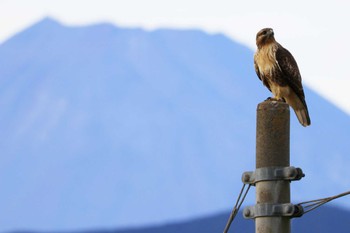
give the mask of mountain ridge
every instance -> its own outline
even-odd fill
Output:
[[[161,224],[154,226],[138,227],[126,229],[91,229],[75,231],[71,231],[69,232],[94,233],[108,233],[112,232],[117,233],[171,233],[181,232],[184,233],[197,232],[208,233],[217,232],[221,232],[224,228],[230,212],[223,213],[213,214],[209,216],[193,219],[165,224]],[[323,233],[327,233],[331,231],[335,231],[339,233],[347,233],[349,226],[346,220],[350,217],[350,212],[338,207],[327,205],[328,206],[323,206],[299,218],[292,219],[291,224],[292,231],[303,233],[314,232]],[[244,233],[254,232],[254,221],[252,220],[243,219],[242,211],[239,211],[230,228],[230,232],[234,232],[238,231]],[[47,233],[45,232],[23,231],[15,231],[11,233]]]

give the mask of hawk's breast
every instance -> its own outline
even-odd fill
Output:
[[[259,73],[269,79],[272,78],[277,68],[278,70],[279,68],[278,63],[276,59],[276,54],[277,46],[273,44],[266,46],[264,46],[259,49],[255,55],[255,61],[258,67],[259,71]]]

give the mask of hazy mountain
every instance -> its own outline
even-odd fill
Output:
[[[241,185],[240,178],[243,171],[254,170],[255,136],[255,106],[270,95],[257,78],[252,65],[252,51],[220,34],[210,35],[198,30],[171,30],[165,29],[150,31],[135,29],[119,28],[109,24],[101,24],[83,27],[66,27],[48,17],[0,45],[0,143],[1,147],[0,166],[0,220],[0,231],[22,229],[45,230],[64,230],[130,227],[177,221],[217,213],[231,208]],[[307,176],[303,179],[292,184],[293,200],[307,200],[335,194],[346,190],[350,185],[350,180],[343,179],[350,165],[348,157],[350,124],[350,117],[307,87],[305,91],[312,122],[311,128],[301,127],[292,112],[291,147],[292,165],[302,167]],[[344,199],[336,202],[349,206]],[[252,202],[253,190],[248,201]]]
[[[192,233],[196,232],[207,233],[211,233],[222,232],[225,226],[230,213],[217,214],[209,216],[170,224],[165,224],[156,226],[133,228],[121,230],[115,229],[95,229],[83,231],[77,231],[74,233],[180,233]],[[315,232],[320,233],[327,233],[331,232],[344,233],[348,233],[350,225],[348,221],[350,217],[350,211],[330,206],[325,206],[306,214],[300,218],[292,219],[291,224],[292,232],[305,233]],[[241,211],[239,212],[231,225],[229,232],[250,233],[254,232],[255,228],[254,221],[252,220],[243,219]],[[33,232],[22,231],[24,232],[13,232],[16,233],[35,233]]]
[[[350,224],[348,220],[350,217],[350,211],[333,207],[325,206],[306,214],[300,218],[292,219],[291,226],[292,232],[305,233],[315,232],[320,233],[327,233],[331,232],[344,233],[348,233],[349,231]],[[226,224],[229,213],[220,214],[179,223],[169,224],[161,226],[124,230],[111,230],[89,231],[89,233],[108,233],[112,232],[117,233],[191,233],[197,232],[206,233],[211,233],[222,232]],[[241,211],[237,215],[230,228],[229,232],[250,233],[255,231],[254,221],[243,219]]]

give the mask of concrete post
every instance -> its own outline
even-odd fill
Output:
[[[271,167],[290,167],[290,148],[289,144],[290,128],[290,113],[288,104],[277,101],[266,101],[259,104],[257,108],[257,120],[256,143],[256,168]],[[278,180],[276,181],[262,181],[256,183],[256,204],[262,204],[266,203],[271,204],[277,204],[290,203],[290,182],[285,180]],[[290,217],[273,216],[271,217],[259,217],[255,219],[255,233],[290,233]]]

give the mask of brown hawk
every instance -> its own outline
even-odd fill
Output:
[[[275,99],[284,101],[290,105],[294,110],[299,121],[303,126],[307,126],[311,123],[303,89],[299,69],[295,60],[290,52],[279,44],[275,39],[273,29],[269,28],[264,28],[257,33],[256,38],[257,51],[254,56],[254,60],[255,70],[259,78],[263,83],[273,94]]]

